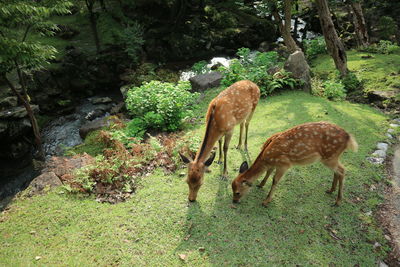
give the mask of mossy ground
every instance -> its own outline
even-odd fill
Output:
[[[379,91],[398,90],[400,89],[400,51],[398,50],[392,54],[378,54],[362,52],[352,50],[347,52],[349,70],[353,71],[364,84],[364,91],[379,90]],[[332,58],[328,55],[320,55],[317,59],[313,60],[311,64],[313,72],[324,79],[332,76],[336,72]],[[370,58],[361,58],[370,56]]]
[[[285,92],[260,101],[250,125],[249,138],[250,159],[254,160],[267,136],[307,121],[330,121],[338,124],[354,135],[360,146],[359,153],[346,152],[341,160],[347,169],[345,185],[345,200],[342,206],[334,208],[335,195],[327,195],[324,190],[329,189],[333,174],[320,163],[291,169],[282,180],[269,207],[265,208],[260,205],[271,185],[270,180],[264,189],[255,188],[236,207],[231,204],[230,182],[236,175],[245,154],[233,148],[238,140],[238,128],[230,145],[228,165],[230,173],[229,181],[220,181],[221,166],[214,163],[199,193],[198,202],[189,204],[187,200],[188,189],[183,177],[178,175],[183,169],[172,175],[165,175],[158,171],[143,179],[136,194],[126,202],[115,205],[99,204],[93,198],[64,193],[62,188],[46,195],[25,199],[16,199],[0,217],[0,266],[25,266],[36,265],[59,266],[181,266],[247,266],[308,265],[327,266],[332,262],[337,266],[374,266],[377,261],[384,258],[388,247],[381,231],[371,214],[383,200],[379,185],[385,181],[384,168],[367,163],[366,158],[373,150],[377,142],[384,139],[385,130],[388,126],[387,118],[379,112],[367,106],[345,102],[332,102],[300,92]],[[187,131],[187,136],[202,137],[205,128],[203,124]],[[219,91],[213,89],[201,106],[204,114],[207,101]],[[382,244],[380,248],[374,249],[374,242]],[[370,184],[375,184],[377,189],[370,191]]]

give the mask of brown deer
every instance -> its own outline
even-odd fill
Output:
[[[357,143],[353,137],[340,127],[331,123],[325,122],[312,122],[299,125],[283,132],[274,134],[264,144],[260,153],[251,167],[249,169],[247,162],[243,162],[240,168],[240,174],[236,177],[232,183],[233,197],[233,202],[238,203],[240,199],[249,189],[255,180],[265,171],[266,175],[258,187],[262,188],[265,184],[270,174],[275,170],[272,186],[267,197],[262,203],[265,207],[270,202],[277,185],[281,178],[290,167],[294,165],[304,165],[312,163],[319,160],[326,166],[334,171],[333,181],[330,190],[326,191],[328,193],[334,193],[338,182],[339,188],[335,205],[339,206],[343,196],[343,186],[345,170],[341,163],[339,162],[339,158],[346,149],[356,151],[358,147]]]
[[[210,157],[210,154],[216,141],[219,141],[219,162],[221,162],[222,156],[222,137],[225,137],[223,148],[224,155],[223,159],[224,165],[222,178],[225,179],[227,176],[227,154],[229,145],[233,132],[234,127],[240,123],[240,132],[238,149],[242,149],[243,130],[245,126],[245,136],[244,147],[247,151],[247,140],[249,124],[260,97],[260,90],[256,84],[248,80],[243,80],[235,83],[223,91],[210,102],[206,116],[206,131],[201,145],[194,160],[180,154],[183,162],[188,163],[188,174],[187,181],[189,188],[189,201],[195,201],[199,190],[203,182],[204,173],[207,167],[211,165],[215,156],[214,152]]]

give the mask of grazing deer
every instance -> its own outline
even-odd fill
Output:
[[[238,203],[241,197],[248,191],[252,184],[262,173],[266,171],[266,176],[258,186],[262,188],[265,184],[270,174],[276,170],[273,180],[272,186],[267,197],[262,204],[265,206],[270,202],[277,185],[281,178],[290,167],[294,165],[304,165],[312,163],[319,160],[326,166],[334,171],[334,175],[331,189],[325,192],[333,194],[339,181],[339,189],[335,205],[339,206],[343,196],[343,185],[345,170],[339,161],[339,158],[346,149],[356,151],[358,146],[354,138],[344,130],[338,126],[327,122],[313,122],[299,125],[280,133],[275,134],[268,139],[264,144],[260,153],[251,167],[249,169],[247,162],[243,162],[240,168],[240,174],[236,177],[232,183],[233,197],[233,202]]]
[[[194,160],[188,158],[180,153],[183,162],[188,163],[188,174],[187,181],[189,188],[189,201],[195,201],[199,190],[203,182],[204,173],[207,167],[211,165],[215,156],[214,152],[210,157],[210,154],[216,141],[219,141],[219,160],[221,163],[222,155],[222,137],[225,136],[223,148],[224,155],[223,160],[224,164],[223,175],[225,179],[227,175],[227,154],[229,145],[233,132],[234,127],[240,123],[240,132],[238,149],[242,148],[243,129],[245,126],[245,137],[244,146],[247,151],[247,140],[249,124],[260,97],[260,90],[256,84],[248,80],[243,80],[235,83],[223,91],[210,102],[206,117],[206,129],[204,138]]]

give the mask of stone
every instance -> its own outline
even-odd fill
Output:
[[[398,124],[400,124],[400,118],[395,118],[397,119],[393,119],[394,122]]]
[[[53,172],[47,172],[43,173],[37,177],[32,181],[27,189],[28,196],[31,196],[41,194],[45,192],[45,189],[49,189],[57,187],[62,185],[62,183],[58,176]]]
[[[122,112],[122,111],[125,107],[125,103],[123,102],[121,102],[115,105],[115,106],[111,108],[110,113],[112,115],[114,115]]]
[[[388,265],[382,261],[380,261],[378,267],[388,267]]]
[[[383,150],[379,150],[381,149],[374,151],[372,154],[372,156],[375,156],[381,158],[385,158],[386,156],[386,152]]]
[[[383,158],[369,157],[368,156],[367,160],[374,164],[379,165],[379,164],[383,164],[384,160]]]
[[[94,98],[90,98],[89,100],[92,104],[96,105],[97,104],[102,104],[111,103],[113,100],[109,97],[92,97]]]
[[[222,74],[219,72],[209,72],[211,73],[197,75],[189,79],[190,82],[192,87],[192,91],[197,92],[202,92],[206,90],[207,89],[219,86],[222,79]]]
[[[266,41],[262,41],[264,42],[261,42],[258,48],[258,51],[261,52],[268,52],[270,49],[270,43]]]
[[[383,143],[378,143],[377,146],[378,149],[381,150],[385,151],[386,152],[388,148],[389,145],[386,143],[381,142]]]
[[[0,119],[23,118],[27,116],[27,112],[24,106],[17,106],[19,107],[14,107],[0,112]],[[31,107],[34,113],[38,112],[39,111],[39,107],[36,105],[31,105]]]
[[[395,124],[393,123],[389,125],[390,127],[395,128],[400,127],[400,124]]]
[[[79,130],[79,134],[82,139],[86,139],[85,138],[89,133],[100,129],[110,124],[110,121],[105,118],[101,118],[91,121],[88,122],[82,125]]]
[[[368,92],[368,99],[372,102],[378,100],[378,101],[382,101],[390,99],[395,98],[398,93],[400,93],[400,90],[388,90],[386,91],[374,90]]]
[[[388,129],[387,132],[389,133],[393,133],[395,130],[391,128],[392,129]]]
[[[393,137],[390,133],[386,133],[386,135],[389,139],[393,139]]]
[[[311,92],[311,81],[310,68],[307,62],[303,52],[299,51],[296,51],[290,55],[285,63],[284,68],[286,71],[291,72],[293,77],[297,79],[303,80],[303,84],[302,89],[307,92]]]
[[[123,99],[126,99],[127,93],[131,86],[132,85],[124,85],[126,86],[122,86],[120,89],[120,91],[123,97]]]
[[[0,100],[0,109],[4,108],[5,109],[9,108],[16,107],[18,103],[18,98],[15,96],[12,96],[8,97],[3,98],[5,99]]]
[[[282,69],[278,66],[273,66],[271,67],[267,70],[268,74],[273,75],[281,70]]]

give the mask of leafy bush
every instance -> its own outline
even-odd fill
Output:
[[[395,21],[392,17],[386,16],[381,16],[378,22],[378,24],[377,26],[380,37],[381,38],[386,40],[390,40],[396,33],[397,29],[397,26]]]
[[[378,44],[373,44],[369,46],[366,46],[359,48],[359,51],[362,51],[372,53],[387,54],[391,54],[395,52],[395,51],[399,49],[399,46],[395,44],[390,41],[384,40],[380,40]]]
[[[330,80],[323,82],[324,90],[324,97],[328,98],[328,99],[336,101],[337,100],[341,100],[345,98],[346,96],[346,92],[344,88],[344,86],[341,82],[337,82]]]
[[[297,85],[297,81],[293,78],[289,76],[291,74],[282,70],[272,75],[267,71],[272,67],[281,66],[283,62],[279,62],[278,52],[269,52],[263,53],[257,52],[252,54],[248,48],[240,48],[237,53],[240,59],[233,59],[230,64],[229,68],[221,67],[219,69],[224,75],[221,84],[226,87],[240,80],[248,79],[256,83],[260,87],[262,95],[267,95],[277,89],[288,87],[293,89]]]
[[[197,62],[193,65],[191,69],[196,75],[201,74],[208,72],[207,65],[208,64],[207,61],[202,60],[202,61]]]
[[[355,74],[351,72],[350,72],[340,80],[344,86],[344,89],[348,92],[352,92],[358,90],[362,87],[362,83],[360,82]]]
[[[317,77],[313,77],[311,80],[311,92],[312,94],[320,97],[324,97],[324,90],[325,90],[323,81],[319,78]]]
[[[144,83],[141,87],[133,87],[127,91],[126,106],[129,112],[134,118],[128,125],[127,128],[128,133],[134,136],[140,136],[148,129],[152,129],[166,131],[175,131],[181,127],[183,119],[191,114],[190,107],[199,94],[189,92],[190,88],[191,88],[189,82],[180,82],[176,85],[171,83],[165,83],[157,81],[152,81],[148,83]]]
[[[307,39],[303,41],[305,50],[305,53],[308,60],[313,59],[317,57],[318,55],[327,53],[327,49],[324,37],[322,36],[321,36],[314,39],[308,40]]]

